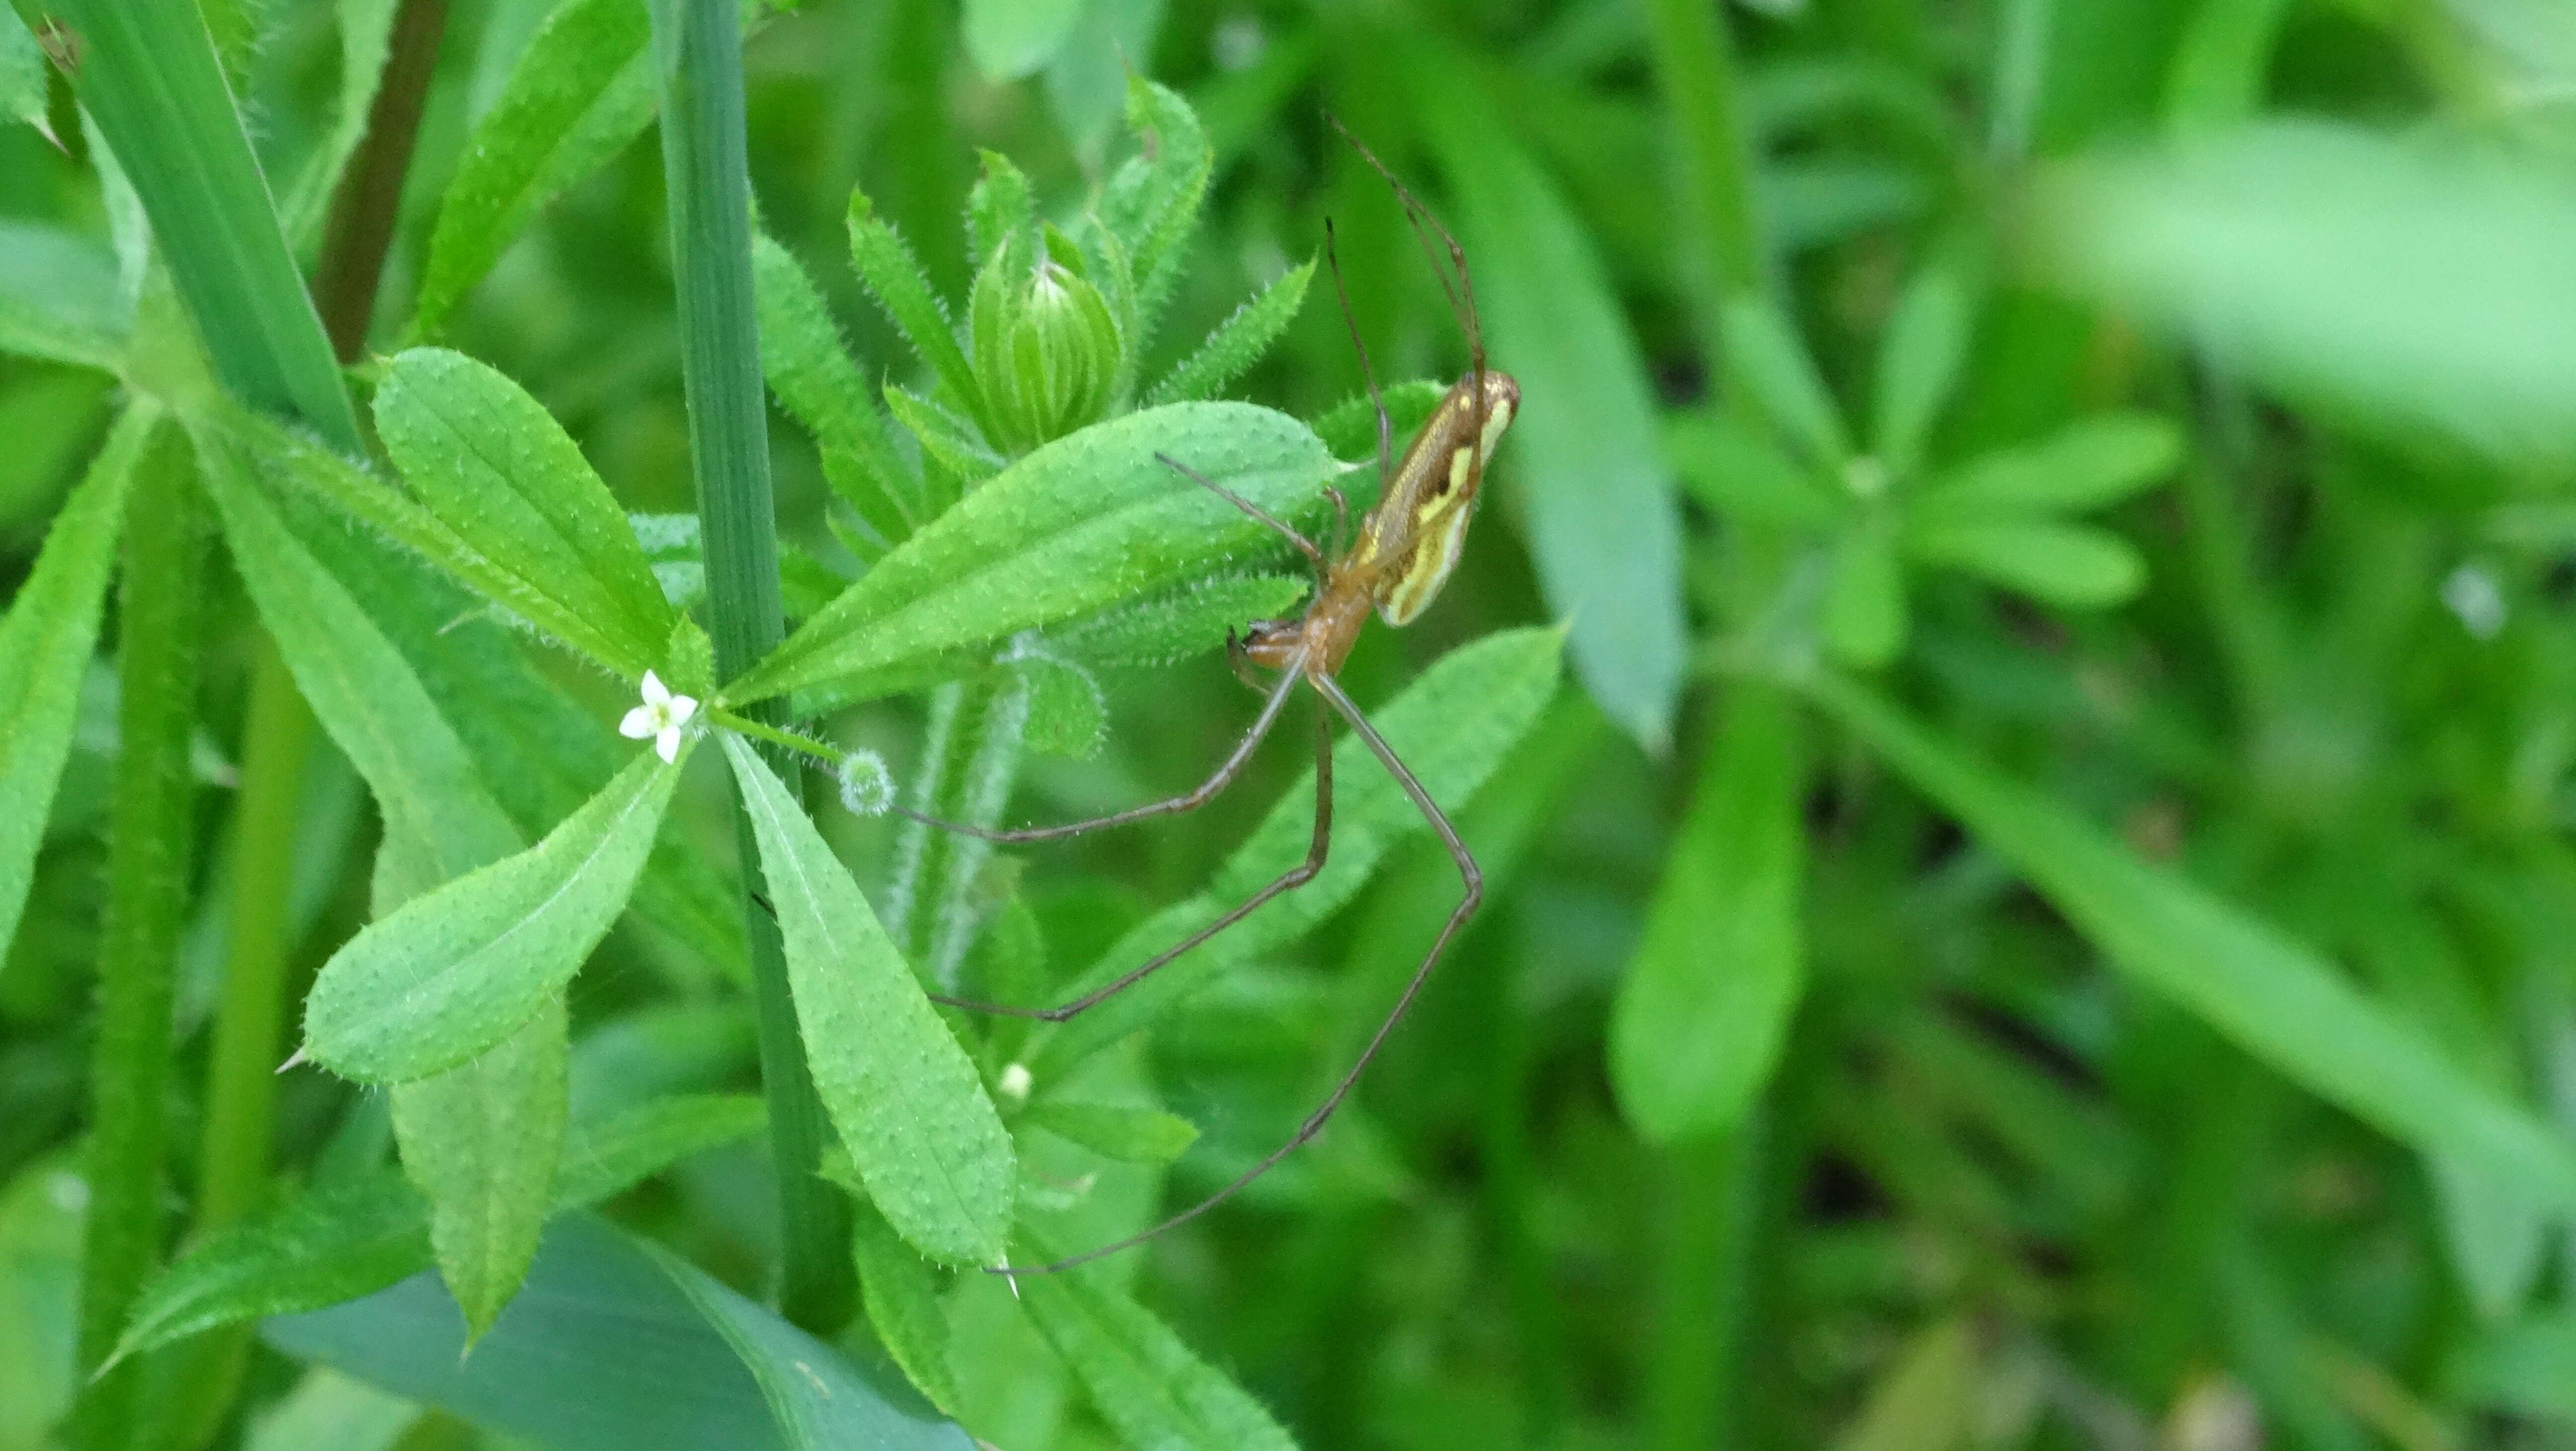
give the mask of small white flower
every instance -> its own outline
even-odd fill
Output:
[[[642,704],[627,713],[619,725],[620,733],[630,739],[654,738],[656,751],[667,764],[675,762],[699,703],[695,698],[671,693],[652,671],[648,670],[641,681]]]
[[[998,1088],[1005,1097],[1016,1103],[1026,1101],[1033,1087],[1033,1073],[1023,1063],[1013,1062],[1005,1067],[999,1078]]]

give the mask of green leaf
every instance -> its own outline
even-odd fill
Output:
[[[2461,136],[2402,136],[2312,120],[2241,127],[2165,154],[2108,159],[2062,173],[2034,205],[2044,263],[2069,284],[2211,346],[2245,376],[2381,434],[2437,430],[2501,460],[2564,463],[2576,441],[2576,278],[2564,265],[2565,238],[2576,232],[2576,200],[2558,170]]]
[[[1671,416],[1665,431],[1665,450],[1684,483],[1704,506],[1726,519],[1755,521],[1811,531],[1831,528],[1848,511],[1849,497],[1820,484],[1812,473],[1796,464],[1754,429],[1722,413],[1704,409]]]
[[[1788,703],[1770,686],[1746,681],[1731,691],[1720,731],[1712,742],[1695,799],[1664,866],[1663,878],[1613,1009],[1609,1045],[1611,1077],[1623,1115],[1646,1139],[1665,1144],[1730,1131],[1775,1071],[1803,984],[1804,960],[1799,919],[1804,850],[1803,786]]]
[[[1008,462],[976,433],[974,425],[935,402],[891,383],[884,392],[890,413],[914,435],[929,458],[967,484],[977,484],[998,474]]]
[[[674,618],[622,508],[554,418],[512,381],[476,360],[443,349],[415,348],[393,358],[375,396],[374,413],[386,450],[420,498],[463,545],[513,577],[517,588],[494,602],[509,605],[535,598],[547,606],[533,621],[594,654],[599,663],[630,679],[659,664]]]
[[[1020,1277],[1019,1288],[1028,1313],[1046,1339],[1073,1369],[1094,1407],[1131,1445],[1209,1451],[1294,1451],[1294,1442],[1262,1405],[1222,1373],[1197,1358],[1167,1327],[1093,1271]],[[1028,1263],[1051,1261],[1058,1256],[1023,1230],[1022,1259]]]
[[[1114,1161],[1161,1165],[1178,1159],[1198,1138],[1198,1128],[1187,1120],[1159,1110],[1108,1104],[1046,1100],[1032,1105],[1022,1119]]]
[[[1837,478],[1850,460],[1850,444],[1837,409],[1805,347],[1786,317],[1767,299],[1748,295],[1729,302],[1722,313],[1726,373],[1733,386],[1741,388],[1807,467]]]
[[[1335,820],[1329,862],[1305,888],[1284,895],[1158,973],[1053,1030],[1029,1061],[1043,1093],[1096,1051],[1135,1032],[1228,969],[1298,939],[1356,893],[1395,844],[1429,830],[1421,814],[1360,740],[1345,738],[1334,747]],[[1558,687],[1564,635],[1551,627],[1498,632],[1449,652],[1395,699],[1368,713],[1372,722],[1433,798],[1454,814],[1537,723]],[[1085,973],[1073,992],[1102,985],[1194,930],[1304,858],[1310,844],[1313,789],[1311,771],[1289,787],[1256,829],[1217,871],[1208,891],[1160,913],[1128,934]]]
[[[1020,676],[1026,699],[1026,716],[1021,741],[1027,749],[1071,759],[1087,759],[1096,754],[1107,730],[1107,704],[1097,680],[1084,668],[1031,647],[1012,651],[1006,658],[1009,667]]]
[[[131,313],[121,296],[115,259],[99,245],[59,229],[21,221],[0,221],[0,351],[113,371],[121,365]],[[15,23],[13,18],[0,18],[0,25]]]
[[[428,246],[411,330],[416,337],[435,336],[454,308],[544,205],[623,149],[651,120],[656,105],[645,7],[634,0],[564,0],[530,40],[497,100],[476,125],[449,181]]]
[[[482,783],[472,761],[429,690],[365,608],[311,551],[262,492],[258,479],[310,459],[353,474],[337,457],[308,442],[283,460],[275,450],[244,448],[232,432],[201,427],[195,439],[207,486],[222,515],[233,558],[301,693],[336,744],[367,782],[385,822],[386,852],[409,862],[401,875],[425,885],[447,880],[518,850],[524,838]],[[356,486],[391,493],[359,476]],[[292,438],[282,429],[272,429],[270,439]]]
[[[435,1074],[475,1056],[514,1032],[573,976],[625,907],[681,771],[646,750],[591,800],[533,848],[443,884],[366,927],[326,963],[306,1001],[306,1050],[313,1059],[345,1077],[368,1083],[402,1082]]]
[[[1951,521],[2009,513],[2078,512],[2114,504],[2162,480],[2181,460],[2181,439],[2177,430],[2162,418],[2142,413],[2108,413],[2083,419],[2038,442],[1988,453],[1939,477],[1908,508],[1915,519]]]
[[[466,1317],[469,1343],[486,1333],[525,1277],[549,1209],[565,1130],[568,1026],[561,996],[549,996],[530,1020],[494,1047],[457,1067],[392,1088],[392,1117],[406,1176],[430,1206],[431,1242],[444,1280]]]
[[[1238,631],[1249,621],[1286,616],[1314,587],[1309,579],[1283,575],[1246,575],[1209,578],[1134,604],[1120,606],[1047,632],[1049,647],[1076,660],[1102,666],[1139,666],[1171,664],[1221,646],[1230,631]]]
[[[1083,7],[1082,0],[965,0],[960,23],[967,55],[985,80],[998,83],[1020,79],[1044,67],[1061,47]]]
[[[869,1325],[914,1385],[944,1410],[954,1414],[960,1401],[949,1363],[949,1326],[934,1267],[898,1235],[874,1206],[863,1199],[855,1206],[853,1253]]]
[[[2446,1379],[2465,1400],[2527,1417],[2576,1422],[2576,1314],[2562,1308],[2534,1313],[2476,1338],[2458,1353]]]
[[[763,235],[756,240],[753,258],[761,353],[768,382],[781,404],[807,428],[817,442],[827,483],[887,545],[900,542],[922,521],[923,507],[919,485],[897,455],[885,422],[870,399],[869,389],[812,281],[790,253]]]
[[[1859,683],[1826,674],[1806,683],[1811,695],[1870,748],[2011,865],[2119,970],[2197,1016],[2237,1045],[2299,1085],[2422,1153],[2454,1154],[2563,1211],[2576,1210],[2576,1157],[2561,1136],[2469,1075],[2418,1029],[2359,994],[2331,965],[2272,926],[2171,873],[2157,869],[2044,797],[1987,769]]]
[[[2133,548],[2118,536],[2088,525],[2008,521],[1909,526],[1904,543],[1908,553],[1920,560],[1969,572],[1989,581],[2051,603],[2076,608],[2109,606],[2133,597],[2145,581],[2145,564]]]
[[[0,117],[25,123],[59,146],[50,126],[48,106],[48,66],[41,47],[14,10],[0,14]]]
[[[373,1292],[432,1265],[429,1208],[400,1171],[386,1168],[310,1189],[282,1207],[197,1245],[145,1289],[115,1353],[120,1358],[158,1348],[201,1331],[246,1319],[313,1310]],[[656,1099],[570,1133],[553,1202],[558,1209],[586,1205],[611,1197],[688,1155],[758,1134],[766,1118],[756,1095],[702,1095]]]
[[[1912,1332],[1870,1387],[1859,1415],[1834,1442],[1834,1451],[1953,1451],[1971,1444],[1981,1389],[1975,1328],[1963,1319],[1939,1319]]]
[[[1314,421],[1313,428],[1335,458],[1375,466],[1378,446],[1376,407],[1364,393],[1333,407]],[[1435,380],[1416,379],[1381,387],[1381,396],[1388,416],[1391,451],[1399,457],[1406,443],[1430,417],[1448,392],[1448,385]]]
[[[729,1451],[972,1451],[973,1442],[890,1376],[876,1381],[836,1351],[711,1281],[704,1273],[592,1215],[573,1215],[552,1224],[521,1296],[468,1358],[456,1309],[433,1278],[422,1275],[367,1299],[267,1324],[264,1338],[289,1355],[320,1362],[389,1391],[438,1407],[475,1426],[561,1451],[632,1451],[639,1447],[719,1447]]]
[[[1903,572],[1893,543],[1882,530],[1866,522],[1849,530],[1836,543],[1821,622],[1823,638],[1837,659],[1860,668],[1875,668],[1891,661],[1902,647],[1908,630]]]
[[[969,195],[968,218],[970,261],[979,269],[1011,240],[1033,232],[1037,224],[1028,178],[1004,155],[988,150],[981,153],[981,172]]]
[[[1299,312],[1316,264],[1310,259],[1269,284],[1214,329],[1200,346],[1147,394],[1148,405],[1207,398],[1259,360]]]
[[[1551,179],[1511,139],[1511,128],[1478,86],[1444,65],[1418,90],[1420,122],[1455,193],[1494,359],[1522,384],[1521,414],[1506,437],[1519,439],[1526,536],[1550,615],[1570,621],[1570,651],[1576,675],[1609,716],[1652,751],[1668,740],[1686,666],[1679,507],[1663,457],[1654,397],[1639,346],[1585,226]]]
[[[762,869],[784,938],[792,991],[816,1087],[875,1204],[908,1242],[942,1263],[992,1265],[1002,1254],[1012,1203],[1012,1147],[971,1061],[924,997],[910,967],[888,939],[872,908],[801,809],[746,742],[728,733],[722,740],[759,842]]]
[[[735,704],[818,685],[854,692],[853,677],[889,672],[947,651],[985,647],[1018,631],[1082,615],[1212,571],[1222,560],[1260,545],[1269,535],[1222,500],[1153,457],[1164,452],[1278,515],[1298,513],[1335,467],[1313,434],[1287,416],[1246,404],[1193,402],[1127,415],[1048,444],[1004,470],[892,553],[725,692]]]
[[[122,413],[83,479],[53,520],[33,569],[0,621],[0,680],[11,682],[0,703],[0,955],[13,939],[33,880],[34,863],[73,734],[81,681],[92,659],[110,570],[116,557],[127,489],[161,422],[159,411],[145,404]]]
[[[391,31],[398,0],[336,0],[334,6],[339,54],[339,85],[329,129],[305,160],[300,174],[281,205],[281,218],[291,238],[310,237],[324,220],[330,198],[349,160],[367,133],[371,112],[390,52]]]
[[[242,1443],[243,1451],[305,1451],[326,1445],[336,1451],[392,1451],[426,1413],[425,1408],[324,1368],[310,1370],[290,1393],[253,1417],[253,1426]]]
[[[949,394],[963,406],[972,407],[981,393],[942,303],[910,249],[891,224],[875,216],[872,205],[863,193],[854,192],[849,203],[848,230],[854,266],[861,280]]]
[[[1120,164],[1105,183],[1097,209],[1101,221],[1125,253],[1134,304],[1126,320],[1133,338],[1147,337],[1174,280],[1188,240],[1198,225],[1201,204],[1213,171],[1213,153],[1194,112],[1178,94],[1130,69],[1126,86],[1126,122],[1138,140],[1138,153]]]
[[[1966,355],[1973,318],[1967,289],[1952,269],[1936,265],[1923,270],[1908,287],[1889,320],[1880,348],[1870,444],[1887,477],[1899,481],[1911,478],[1920,467],[1936,416],[1949,398]]]

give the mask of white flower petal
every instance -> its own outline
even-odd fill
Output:
[[[665,718],[673,726],[687,723],[696,713],[700,702],[695,698],[683,695],[674,695],[669,698]]]
[[[667,688],[660,682],[656,673],[648,669],[641,682],[641,697],[648,705],[662,705],[672,698]]]
[[[656,738],[656,751],[666,763],[676,763],[682,741],[682,733],[677,727],[663,729]]]
[[[655,734],[659,727],[656,713],[651,707],[638,706],[625,714],[619,726],[620,734],[631,739],[641,739]]]

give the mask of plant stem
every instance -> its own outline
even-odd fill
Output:
[[[976,679],[949,683],[934,694],[912,808],[942,820],[990,828],[998,823],[1019,764],[1029,701],[1019,676],[1006,670],[993,670]],[[907,819],[897,836],[895,876],[887,896],[886,925],[906,954],[942,991],[955,991],[959,971],[983,917],[979,881],[994,849],[989,842]]]
[[[1678,1147],[1667,1155],[1669,1225],[1659,1280],[1663,1293],[1648,1376],[1648,1434],[1644,1444],[1651,1451],[1695,1451],[1742,1444],[1745,1415],[1738,1394],[1753,1271],[1763,1122],[1759,1106],[1731,1133]]]
[[[1653,0],[1649,7],[1654,59],[1679,167],[1677,218],[1711,362],[1720,355],[1715,324],[1725,298],[1770,288],[1771,268],[1758,219],[1753,182],[1755,151],[1722,7],[1699,0]]]
[[[768,652],[784,635],[752,276],[749,189],[739,22],[733,0],[653,0],[651,15],[662,89],[661,125],[692,459],[700,507],[714,649],[719,678],[733,678]],[[848,1317],[852,1293],[848,1210],[818,1172],[828,1128],[808,1070],[775,921],[752,900],[759,873],[744,871],[744,901],[781,1225],[780,1309],[794,1323],[828,1334]],[[773,769],[801,792],[803,773],[789,753],[772,745],[764,753]],[[743,861],[758,862],[754,831],[737,795],[736,834]],[[764,702],[751,713],[773,724],[783,719],[784,702]]]
[[[85,1370],[103,1364],[163,1247],[162,1183],[170,1057],[174,958],[190,900],[194,784],[188,755],[194,725],[207,528],[184,438],[166,425],[139,470],[129,504],[119,621],[120,733],[109,838],[109,893],[99,965],[99,1025],[92,1058],[93,1122],[88,1164],[89,1199],[83,1250],[78,1362]],[[76,1444],[99,1451],[125,1451],[140,1423],[147,1378],[131,1362],[90,1385],[75,1426]]]

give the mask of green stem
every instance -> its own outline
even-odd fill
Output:
[[[734,0],[653,0],[651,15],[662,89],[661,125],[692,459],[700,507],[714,649],[719,678],[733,678],[779,643],[784,625],[754,303],[740,28]],[[795,1323],[827,1334],[848,1318],[852,1295],[848,1207],[818,1174],[828,1126],[811,1081],[775,921],[752,900],[758,873],[744,872],[744,902],[781,1226],[780,1308]],[[758,861],[752,825],[737,796],[735,833],[744,862]],[[783,779],[801,786],[803,774],[784,750],[764,752]],[[753,713],[771,724],[783,719],[783,701],[754,706]]]
[[[830,766],[839,766],[843,753],[823,743],[727,709],[717,708],[708,713],[713,723],[743,735],[812,757]]]
[[[194,791],[188,750],[194,726],[207,528],[184,439],[166,427],[137,475],[129,505],[119,622],[120,734],[109,839],[109,893],[99,967],[99,1024],[92,1059],[93,1119],[88,1164],[89,1204],[84,1235],[78,1361],[85,1370],[103,1364],[163,1246],[162,1200],[175,954],[190,900]],[[75,1426],[76,1444],[99,1451],[122,1451],[133,1442],[147,1383],[137,1364],[127,1363],[91,1384]]]
[[[997,825],[1019,765],[1028,701],[1019,676],[997,668],[978,678],[944,685],[933,698],[921,762],[916,770],[913,809],[944,821],[987,827]],[[886,925],[909,957],[943,990],[955,990],[961,965],[983,919],[982,875],[994,849],[990,842],[908,820],[897,835],[894,878],[887,896]]]

